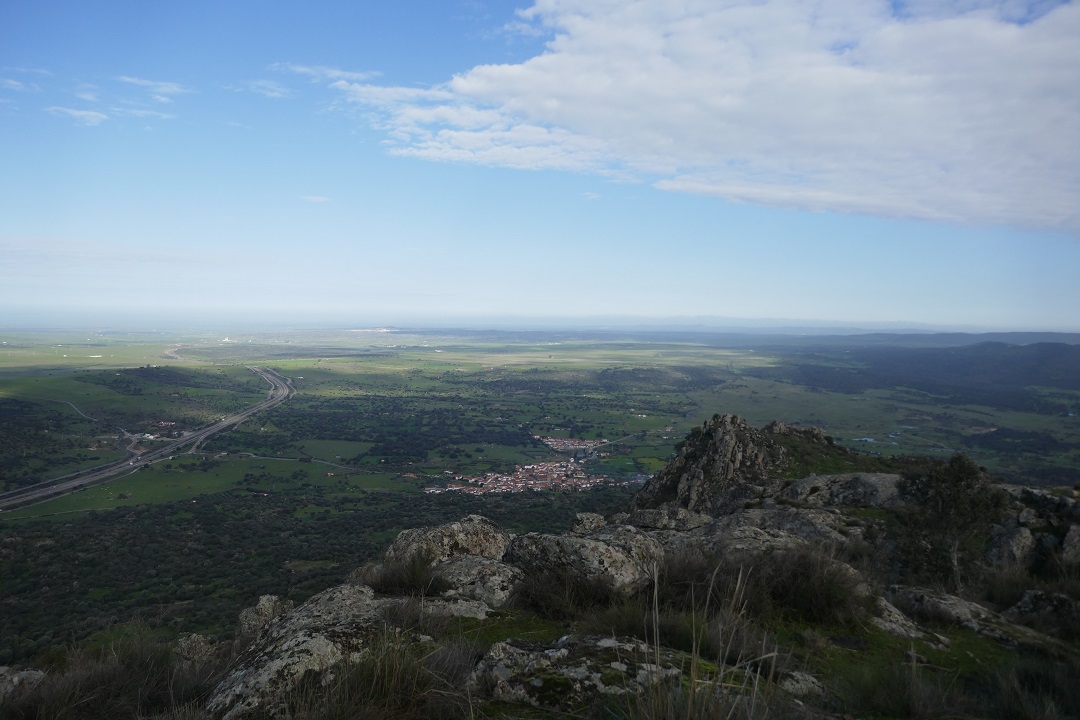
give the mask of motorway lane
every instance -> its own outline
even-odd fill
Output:
[[[253,366],[248,368],[263,378],[271,385],[267,399],[243,411],[226,417],[211,425],[192,432],[182,438],[137,456],[133,459],[126,459],[82,473],[74,477],[55,480],[0,494],[0,512],[18,507],[24,507],[106,481],[119,475],[133,472],[161,458],[175,453],[181,448],[192,443],[196,444],[224,429],[238,423],[259,412],[274,407],[289,398],[294,391],[290,380],[267,368]]]

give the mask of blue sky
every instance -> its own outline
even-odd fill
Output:
[[[541,0],[529,2],[96,2],[6,0],[0,14],[0,325],[245,321],[348,325],[456,321],[465,318],[710,318],[900,326],[1080,330],[1080,5],[1060,2],[797,0]]]

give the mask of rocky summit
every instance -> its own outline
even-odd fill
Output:
[[[192,716],[228,720],[298,717],[550,717],[886,717],[933,716],[917,699],[935,697],[941,713],[957,717],[1010,717],[1024,702],[1067,717],[1076,700],[1069,684],[1057,681],[1080,670],[1078,589],[1080,520],[1075,492],[996,487],[968,462],[867,465],[866,471],[791,475],[816,457],[833,470],[842,452],[820,431],[773,423],[760,430],[733,416],[717,416],[690,434],[674,459],[641,490],[624,512],[608,517],[585,512],[565,534],[513,534],[482,516],[402,532],[379,563],[356,570],[348,584],[328,590],[295,607],[269,595],[241,616],[230,662]],[[0,691],[15,704],[42,676],[2,669]],[[989,508],[971,519],[933,496],[960,476],[961,508]],[[941,486],[912,482],[912,472],[940,480]],[[340,714],[317,714],[321,703],[338,703]],[[198,637],[183,639],[184,648],[208,646]]]

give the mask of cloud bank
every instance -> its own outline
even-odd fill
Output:
[[[976,0],[681,0],[540,0],[518,14],[517,31],[546,33],[545,51],[521,63],[480,65],[431,88],[380,86],[367,75],[320,67],[282,66],[326,83],[358,106],[387,134],[392,153],[435,160],[519,168],[571,170],[649,182],[659,189],[712,195],[733,201],[806,209],[1080,231],[1080,12],[1077,3]]]

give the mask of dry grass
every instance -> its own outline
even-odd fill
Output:
[[[176,712],[184,706],[198,700],[213,687],[225,663],[214,660],[198,665],[180,662],[170,646],[157,641],[143,628],[128,628],[121,637],[104,645],[78,647],[69,652],[59,666],[53,669],[32,689],[14,699],[0,704],[0,716],[10,720],[109,720]]]

